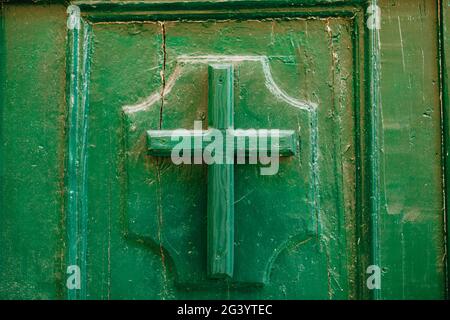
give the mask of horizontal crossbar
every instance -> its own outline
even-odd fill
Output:
[[[277,151],[281,157],[293,156],[297,153],[298,137],[294,130],[246,130],[236,129],[234,130],[222,130],[223,134],[222,138],[225,151],[226,140],[232,140],[234,144],[234,151],[235,155],[243,151],[247,157],[250,154],[258,152],[270,155],[272,151]],[[153,156],[159,156],[164,157],[171,156],[172,149],[176,146],[184,139],[188,140],[190,144],[189,150],[193,151],[201,149],[203,151],[208,145],[214,141],[216,132],[209,130],[198,131],[190,130],[147,130],[147,139],[148,153]],[[273,147],[272,142],[275,132],[277,132],[278,138],[278,142],[274,141]]]

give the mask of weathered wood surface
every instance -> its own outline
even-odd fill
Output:
[[[137,5],[124,2],[91,6],[88,1],[79,2],[83,24],[77,32],[68,30],[65,4],[3,4],[1,16],[1,112],[0,297],[5,298],[343,298],[442,298],[446,296],[445,213],[448,206],[444,192],[448,184],[448,109],[449,1],[411,0],[380,0],[381,28],[375,35],[367,29],[367,1],[260,1],[208,2],[144,1]],[[289,97],[316,106],[317,113],[278,97],[274,106],[261,60],[240,64],[235,91],[235,128],[277,128],[296,131],[303,138],[293,157],[281,160],[277,177],[261,177],[257,166],[245,165],[235,167],[235,250],[234,277],[256,282],[262,280],[264,286],[205,282],[206,238],[207,186],[208,179],[206,166],[174,166],[169,160],[148,156],[147,130],[192,129],[193,120],[207,120],[207,68],[185,64],[182,75],[176,76],[177,57],[197,55],[266,56],[274,82]],[[73,296],[65,286],[67,264],[73,260],[82,265],[83,290]],[[382,268],[382,288],[375,294],[366,288],[366,268],[375,262]],[[142,103],[154,91],[160,95],[145,113],[125,113],[123,107]],[[375,54],[380,69],[372,69],[370,54]],[[70,98],[75,98],[76,113],[69,113]],[[178,89],[169,93],[172,79],[177,78]],[[72,186],[76,196],[69,198],[68,187]],[[374,87],[381,94],[374,100]]]

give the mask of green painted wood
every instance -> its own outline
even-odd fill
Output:
[[[380,63],[381,57],[381,43],[380,32],[378,28],[373,28],[368,31],[367,40],[369,49],[368,66],[368,70],[370,82],[366,89],[368,92],[369,101],[368,118],[368,129],[370,133],[367,137],[368,160],[367,162],[370,174],[369,183],[369,187],[370,199],[369,203],[370,213],[370,261],[371,265],[380,267],[380,225],[379,220],[381,203],[380,202],[381,193],[380,182],[380,152],[381,154],[380,141],[381,102],[380,81],[382,72]],[[381,288],[377,288],[371,291],[371,297],[376,300],[380,299]],[[367,3],[374,8],[379,8],[377,0],[372,0]],[[365,12],[373,15],[373,11],[369,10]]]
[[[372,298],[389,299],[444,298],[448,282],[445,219],[448,178],[448,1],[410,0],[377,0],[383,14],[380,34],[366,30],[367,1],[243,1],[154,1],[102,3],[80,2],[82,19],[91,30],[80,28],[76,42],[67,27],[64,5],[2,4],[1,64],[0,209],[0,297],[5,298],[226,298],[302,298],[325,299]],[[155,130],[192,129],[192,121],[208,119],[208,63],[179,62],[178,57],[195,55],[262,56],[268,60],[234,62],[234,119],[236,128],[279,128],[286,131],[286,157],[280,160],[280,173],[274,177],[260,177],[258,165],[234,165],[235,248],[233,277],[227,280],[206,278],[208,166],[174,166],[159,145],[167,141],[154,135]],[[67,263],[80,263],[84,292],[69,293],[65,288]],[[302,110],[269,93],[263,66],[268,66],[275,84],[289,97],[310,103]],[[365,285],[367,266],[376,263],[382,268],[382,286],[380,291],[369,291]],[[123,107],[145,102],[151,93],[158,93],[156,102],[143,111],[133,113]]]
[[[326,282],[320,280],[327,278],[327,266],[337,266],[337,251],[330,251],[330,256],[335,258],[327,263],[326,254],[312,239],[317,239],[316,212],[319,203],[315,196],[315,167],[310,159],[316,159],[316,113],[314,108],[298,102],[293,105],[274,96],[266,86],[264,71],[264,59],[245,60],[235,65],[235,74],[240,94],[235,96],[235,126],[242,128],[279,128],[286,130],[298,128],[304,132],[303,152],[286,161],[281,161],[281,173],[269,178],[264,178],[250,165],[235,167],[235,198],[235,261],[233,277],[229,282],[211,282],[206,279],[205,254],[206,249],[201,236],[206,229],[203,223],[202,212],[206,212],[205,199],[207,175],[194,166],[173,166],[168,159],[158,162],[138,156],[148,152],[148,147],[142,144],[142,132],[147,136],[149,124],[162,117],[157,113],[160,109],[145,102],[156,100],[143,98],[135,104],[128,104],[123,107],[126,126],[128,151],[127,180],[135,182],[128,184],[128,194],[155,194],[155,188],[161,188],[161,194],[169,201],[176,195],[177,201],[165,202],[164,198],[152,200],[162,206],[153,207],[151,200],[130,200],[127,207],[130,222],[128,232],[135,241],[143,240],[149,247],[154,240],[154,249],[163,253],[162,270],[174,269],[176,287],[167,286],[166,297],[182,297],[184,289],[191,295],[203,297],[198,290],[207,290],[209,297],[223,297],[229,287],[234,288],[228,295],[236,297],[253,297],[268,294],[275,297],[281,294],[279,285],[269,273],[275,255],[293,247],[292,256],[302,257],[300,246],[310,245],[307,256],[313,257],[315,267],[322,275],[301,279],[315,284],[299,286],[293,281],[289,290],[304,290],[311,293],[306,287],[313,288],[316,294],[326,298],[349,294],[342,287],[344,283],[330,282],[330,292]],[[170,91],[164,99],[162,122],[153,122],[153,131],[160,127],[165,130],[191,127],[194,120],[206,119],[207,105],[205,97],[207,85],[207,66],[212,62],[186,59],[181,65],[172,60],[165,65]],[[189,47],[182,43],[165,44],[167,56],[175,57],[189,53]],[[329,38],[314,42],[323,52],[328,52]],[[318,32],[310,39],[317,39],[324,25],[308,26],[309,32]],[[169,33],[167,23],[164,27],[165,39],[177,39],[176,34]],[[340,267],[334,275],[345,278],[346,267]],[[330,226],[320,225],[327,233],[338,226],[330,221]],[[211,39],[202,39],[204,50],[212,43]],[[211,24],[210,38],[215,36],[214,28],[223,27]],[[260,36],[270,33],[271,25],[267,24],[264,31]],[[329,86],[324,81],[323,94],[329,94]],[[151,181],[154,173],[158,182],[150,185],[144,181]],[[233,49],[238,53],[248,50],[247,46]],[[288,277],[296,268],[294,263],[291,270],[280,277]],[[256,41],[246,38],[248,45],[254,48]],[[279,117],[278,107],[286,112],[286,116]],[[328,73],[324,65],[318,78]],[[244,30],[255,30],[251,22]],[[323,205],[334,206],[322,197]],[[170,25],[172,32],[176,32],[177,24]],[[279,201],[272,201],[274,190]],[[327,220],[338,215],[327,213]],[[286,180],[293,186],[286,190]],[[258,211],[251,205],[259,202]],[[183,257],[186,253],[191,256],[188,261]],[[168,277],[172,274],[168,271],[161,273]],[[323,185],[336,185],[331,180]],[[259,50],[262,54],[267,47],[262,46]],[[212,39],[220,44],[221,37]],[[177,75],[177,81],[173,83],[173,74]],[[147,97],[153,97],[154,92],[149,92]],[[330,137],[337,133],[329,130]],[[346,117],[352,118],[350,109]],[[292,209],[292,216],[285,215]],[[193,44],[202,38],[194,38]],[[278,73],[277,81],[283,78]],[[290,79],[295,83],[306,83]],[[161,169],[160,180],[157,171]],[[343,238],[341,245],[347,245]],[[256,90],[257,94],[248,94]]]
[[[446,250],[447,254],[446,267],[446,289],[447,299],[449,299],[449,273],[450,259],[448,254],[450,239],[448,230],[450,226],[449,217],[449,212],[450,198],[449,196],[450,174],[450,109],[449,71],[450,67],[450,1],[441,1],[440,4],[439,12],[438,12],[441,25],[439,30],[440,42],[440,67],[441,71],[440,76],[442,113],[443,117],[442,121],[443,127],[443,156],[445,172],[444,179],[445,192],[446,228],[446,235],[447,243]]]
[[[68,6],[67,11],[68,18],[67,25],[67,53],[68,57],[66,65],[66,80],[67,88],[66,103],[68,107],[67,152],[67,178],[66,182],[67,188],[66,212],[67,238],[67,265],[80,267],[80,290],[67,290],[67,299],[86,299],[87,278],[86,259],[87,243],[88,213],[86,192],[87,184],[87,144],[88,120],[87,115],[89,108],[89,83],[90,62],[89,58],[91,47],[92,31],[90,25],[81,19],[79,9],[74,6]]]
[[[233,277],[234,255],[234,171],[233,164],[228,164],[227,160],[222,164],[213,164],[208,167],[208,189],[207,212],[207,271],[209,276],[214,278]],[[234,128],[234,123],[233,66],[229,64],[217,64],[208,66],[208,127],[223,131]],[[222,158],[227,157],[224,150],[215,150],[220,154],[222,154]]]
[[[259,131],[255,129],[250,131],[246,130],[230,131],[228,133],[233,140],[235,153],[242,154],[246,156],[258,150],[258,146],[253,142],[259,139],[267,140],[267,146],[273,146],[273,151],[278,153],[281,156],[295,156],[297,152],[299,141],[297,134],[292,130],[280,130],[278,133],[278,143],[272,142],[272,137],[268,131]],[[179,142],[181,138],[177,132],[173,130],[148,130],[147,135],[148,155],[170,157],[173,149]],[[202,144],[202,152],[208,146],[213,138],[211,131],[205,130],[200,133]],[[190,138],[192,144],[190,149],[194,150],[193,140],[195,135],[193,130],[187,130],[183,137]],[[272,149],[266,150],[261,150],[268,155],[271,155]]]
[[[0,299],[63,299],[65,295],[65,230],[63,166],[66,147],[64,131],[66,115],[65,93],[66,19],[65,6],[23,5],[9,5],[2,2],[1,7],[0,66],[1,70],[0,81],[0,160],[1,164],[0,181],[1,196],[0,203]]]
[[[272,138],[267,130],[252,133],[252,135],[244,136],[244,130],[234,130],[234,98],[233,91],[234,81],[232,64],[209,64],[208,69],[208,130],[189,131],[180,137],[184,139],[192,139],[188,150],[184,148],[183,152],[189,151],[196,165],[208,160],[203,159],[204,151],[208,151],[209,145],[216,138],[214,130],[219,130],[218,134],[222,134],[222,150],[215,148],[210,152],[209,157],[213,156],[211,152],[215,153],[214,157],[223,163],[208,163],[207,240],[208,244],[207,249],[207,272],[209,277],[216,278],[233,277],[234,253],[234,158],[247,155],[268,154],[269,146],[273,147]],[[173,148],[179,143],[177,137],[180,133],[172,130],[147,130],[147,136],[149,155],[164,156],[172,155]],[[294,131],[283,130],[277,139],[276,150],[269,150],[278,154],[278,148],[285,154],[295,155],[297,147]],[[230,156],[227,146],[230,142],[235,148]],[[257,140],[251,141],[255,138],[264,139],[266,146]]]
[[[439,86],[439,53],[438,2],[425,0],[415,1],[390,1],[384,0],[378,2],[384,15],[380,32],[382,58],[380,62],[381,72],[380,88],[381,92],[380,112],[380,189],[379,244],[380,265],[383,269],[380,297],[384,299],[445,299],[445,246],[443,240],[445,236],[444,217],[442,156],[440,91]]]

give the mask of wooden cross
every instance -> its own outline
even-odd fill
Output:
[[[234,253],[234,167],[233,162],[225,161],[219,164],[215,163],[208,166],[207,235],[207,268],[208,276],[212,278],[225,278],[233,276]],[[249,141],[242,144],[236,143],[236,137],[240,136],[234,128],[234,119],[233,106],[234,102],[233,89],[233,66],[229,64],[211,64],[208,68],[209,85],[208,110],[208,129],[213,128],[232,135],[234,147],[232,157],[243,154],[247,157],[254,155],[259,151],[271,151],[266,149],[269,144],[278,151],[279,156],[290,156],[295,155],[297,148],[297,136],[293,130],[279,130],[278,144],[272,145],[267,130],[257,133],[259,139],[264,135],[266,145],[259,145],[255,148]],[[149,130],[147,133],[148,151],[150,155],[167,157],[171,155],[173,149],[178,142],[173,140],[175,130]],[[195,130],[185,130],[185,134],[191,138],[199,134],[206,138],[211,131],[205,130],[199,132]],[[198,145],[193,144],[190,149],[196,154],[203,152],[206,146],[204,144]],[[250,140],[252,136],[244,138]]]

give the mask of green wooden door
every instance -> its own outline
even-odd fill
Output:
[[[446,2],[418,0],[400,1],[241,1],[209,2],[145,1],[137,3],[75,2],[69,6],[60,4],[32,5],[3,4],[1,69],[2,85],[0,271],[0,298],[137,299],[297,299],[442,298],[446,297],[445,217],[444,203],[447,100],[445,54],[449,40],[445,27],[448,9]],[[208,151],[208,142],[218,141],[211,129],[224,136],[225,145],[234,145],[230,163],[214,164],[194,157]],[[181,138],[190,138],[184,164],[174,163],[172,135],[176,129]],[[263,154],[271,132],[281,134],[265,163],[251,161],[251,156]],[[366,285],[372,270],[380,271],[380,286]]]
[[[130,295],[157,297],[275,298],[308,296],[317,298],[348,297],[352,292],[355,252],[355,197],[352,191],[355,181],[355,147],[351,36],[346,19],[310,21],[295,18],[291,20],[188,22],[151,22],[143,24],[103,24],[93,27],[92,59],[90,66],[89,102],[87,133],[87,207],[89,214],[87,228],[87,286],[93,288],[92,297],[119,297],[131,281],[136,291]],[[208,66],[218,63],[227,64],[234,68],[231,84],[234,88],[234,127],[242,129],[274,129],[293,130],[298,138],[295,155],[281,159],[278,174],[261,176],[260,165],[234,165],[234,178],[224,183],[235,190],[233,200],[234,210],[234,244],[234,270],[230,281],[207,279],[207,234],[216,227],[208,224],[207,213],[213,204],[207,201],[213,191],[222,197],[224,190],[214,190],[209,179],[212,172],[206,164],[174,165],[171,160],[147,154],[146,130],[194,128],[194,121],[211,122],[212,112],[208,108],[208,91],[214,90],[208,82]],[[101,279],[110,264],[113,283]],[[322,36],[327,27],[336,30],[337,35]],[[318,61],[302,62],[307,56],[317,56]],[[331,271],[334,283],[326,281]],[[319,100],[326,106],[320,109]]]

